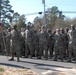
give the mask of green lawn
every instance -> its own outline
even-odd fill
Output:
[[[0,72],[3,72],[4,71],[0,66]]]

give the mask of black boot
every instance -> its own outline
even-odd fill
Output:
[[[14,61],[14,58],[10,58],[12,59],[9,59],[9,61]]]
[[[17,58],[17,62],[21,61],[20,60],[18,56]]]

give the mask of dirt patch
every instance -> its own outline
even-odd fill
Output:
[[[9,67],[5,66],[0,66],[0,75],[38,75],[38,74],[30,70],[18,68]]]
[[[58,71],[47,70],[49,71],[43,72],[42,71],[42,75],[76,75],[76,69],[72,69],[60,68],[56,68],[54,69]]]

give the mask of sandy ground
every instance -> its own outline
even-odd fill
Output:
[[[4,66],[0,66],[0,75],[39,75],[37,73],[33,72],[30,70],[18,68],[10,67]]]
[[[54,69],[57,71],[53,71],[49,70],[45,72],[42,72],[42,75],[76,75],[76,69],[73,68],[73,69],[59,68]]]

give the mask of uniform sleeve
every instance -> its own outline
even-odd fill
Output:
[[[46,35],[48,41],[49,39],[49,35],[46,31]]]

